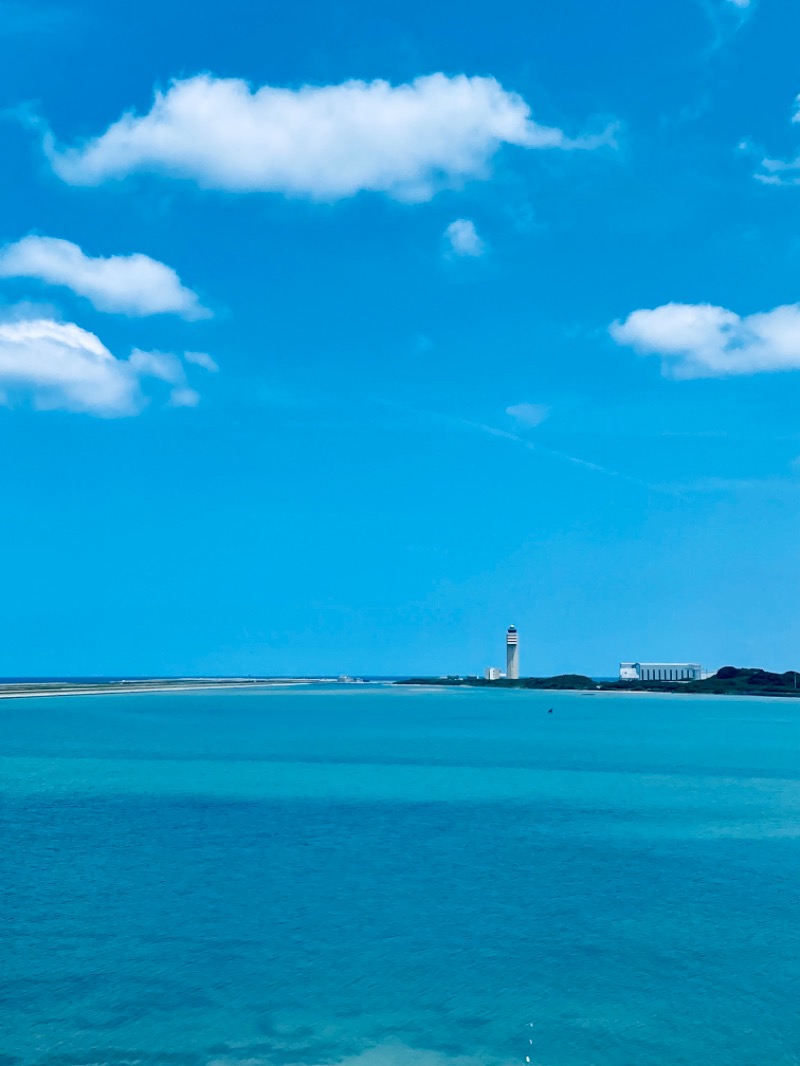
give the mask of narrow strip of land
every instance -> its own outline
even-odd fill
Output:
[[[228,688],[251,688],[272,687],[303,684],[329,684],[341,682],[342,678],[174,678],[154,679],[79,681],[20,681],[0,682],[0,699],[128,693],[164,693],[178,691],[195,691]]]

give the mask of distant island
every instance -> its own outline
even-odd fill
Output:
[[[656,692],[665,693],[800,697],[800,676],[797,671],[776,673],[757,668],[741,668],[725,666],[710,678],[686,682],[622,680],[614,681],[599,681],[581,674],[565,674],[552,677],[490,680],[477,677],[412,678],[396,682],[405,685],[461,686],[544,690]]]

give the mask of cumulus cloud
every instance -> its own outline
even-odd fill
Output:
[[[28,399],[37,410],[62,410],[85,413],[103,417],[122,417],[139,413],[148,401],[142,387],[142,379],[155,378],[171,385],[170,404],[180,406],[194,406],[199,398],[188,384],[183,364],[177,356],[163,353],[134,351],[128,360],[117,359],[95,335],[71,323],[62,323],[51,319],[40,318],[0,323],[0,396],[7,405],[19,399]]]
[[[172,268],[143,254],[94,258],[86,255],[79,246],[69,241],[48,237],[28,236],[0,249],[0,277],[20,277],[37,279],[47,284],[63,286],[88,299],[97,309],[107,312],[117,312],[132,316],[143,316],[161,313],[175,313],[191,319],[209,316],[209,312],[202,307],[195,293],[183,286],[178,275]]]
[[[148,114],[126,113],[102,134],[79,145],[59,149],[49,135],[44,145],[56,174],[72,185],[94,185],[137,172],[154,172],[194,181],[205,188],[242,192],[276,192],[291,196],[333,201],[367,190],[410,201],[428,201],[439,188],[457,186],[468,179],[486,177],[492,156],[505,144],[531,149],[588,149],[613,140],[611,131],[595,137],[568,138],[562,130],[536,123],[524,98],[503,88],[494,78],[437,73],[395,86],[381,79],[370,82],[352,80],[336,85],[302,87],[296,90],[266,86],[255,89],[243,80],[202,75],[172,82],[167,91],[157,91]]]
[[[782,306],[766,312],[743,316],[724,308],[706,304],[694,305],[671,303],[654,309],[633,311],[624,322],[616,322],[610,328],[611,336],[620,344],[630,346],[641,354],[661,355],[664,376],[683,379],[718,377],[800,369],[800,304]]]
[[[448,225],[445,231],[445,236],[449,250],[453,254],[463,257],[480,257],[486,250],[484,242],[479,236],[473,221],[465,219],[457,219]]]
[[[526,402],[510,406],[506,410],[506,414],[508,415],[521,425],[531,428],[538,426],[544,422],[547,418],[550,410],[548,406],[540,404],[535,404]]]

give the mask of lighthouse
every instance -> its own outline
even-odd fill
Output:
[[[507,662],[506,677],[509,679],[519,679],[519,656],[518,635],[516,626],[512,625],[508,627],[506,639]]]

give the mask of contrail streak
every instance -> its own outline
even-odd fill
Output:
[[[438,422],[479,432],[516,444],[531,452],[555,459],[613,479],[621,480],[647,490],[668,495],[679,495],[666,487],[654,485],[634,476],[532,441],[515,433],[482,423],[436,412],[411,408],[381,400],[383,406],[411,415],[428,418]]]

